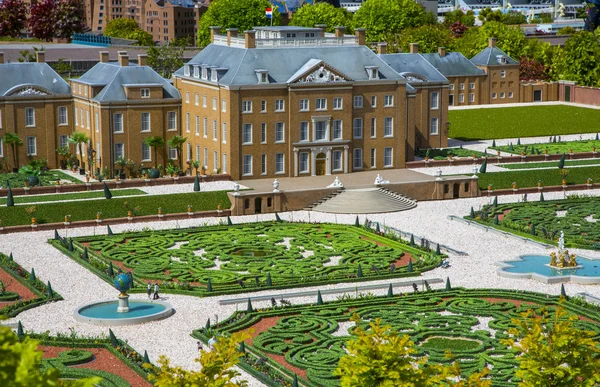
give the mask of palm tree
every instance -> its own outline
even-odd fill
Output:
[[[68,139],[68,142],[75,145],[79,152],[80,164],[80,168],[84,165],[83,160],[82,145],[80,144],[86,143],[90,140],[88,136],[84,133],[75,131]]]
[[[3,138],[3,142],[8,145],[10,145],[12,150],[14,163],[14,168],[18,170],[18,164],[17,147],[22,146],[23,142],[21,138],[15,133],[6,133]]]
[[[176,149],[180,168],[183,169],[181,155],[182,157],[182,154],[181,149],[183,144],[187,141],[187,137],[183,138],[182,136],[176,135],[174,136],[168,140],[168,145],[172,148]]]
[[[156,170],[157,168],[157,148],[163,148],[165,144],[164,138],[161,136],[152,136],[144,139],[145,144],[146,144],[154,149],[154,166]]]

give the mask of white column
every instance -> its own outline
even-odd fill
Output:
[[[327,148],[326,155],[326,175],[331,175],[331,148]]]
[[[298,149],[294,149],[294,176],[296,177],[298,176],[299,164],[299,160]]]
[[[313,149],[311,149],[310,158],[311,156],[311,176],[316,176],[316,157],[315,150]]]
[[[344,174],[348,173],[348,146],[345,146],[344,149],[344,158],[343,163],[344,161]]]

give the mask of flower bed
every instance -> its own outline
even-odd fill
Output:
[[[238,312],[218,325],[194,331],[193,336],[205,341],[214,335],[254,329],[256,334],[245,342],[246,357],[240,366],[270,386],[283,386],[297,373],[305,386],[339,386],[338,379],[332,374],[344,353],[344,343],[351,338],[351,327],[353,323],[348,324],[352,313],[357,313],[365,323],[381,317],[383,323],[410,336],[416,344],[420,355],[429,355],[429,362],[444,363],[451,361],[444,357],[446,349],[450,349],[460,363],[465,376],[489,366],[493,386],[517,386],[513,373],[517,364],[514,351],[499,342],[507,336],[507,330],[513,326],[511,320],[528,309],[537,309],[545,306],[553,310],[557,304],[558,297],[529,292],[489,289],[458,289],[440,290],[407,294],[390,297],[372,297],[300,306],[287,306],[249,312]],[[580,306],[579,302],[569,301],[564,304],[567,311],[579,316],[576,327],[596,332],[596,339],[600,339],[600,308],[593,306]]]
[[[564,153],[567,154],[571,152],[575,153],[586,152],[592,152],[596,148],[600,146],[600,141],[596,140],[583,140],[581,141],[555,142],[516,145],[518,144],[499,146],[488,148],[490,149],[499,150],[503,152],[511,153],[519,155],[524,154],[542,154],[547,151],[548,154]]]
[[[146,282],[159,283],[164,291],[204,296],[248,292],[270,288],[276,289],[345,282],[412,276],[439,266],[441,257],[426,249],[422,250],[409,244],[379,235],[364,227],[323,224],[287,223],[266,222],[238,225],[224,225],[186,229],[81,237],[68,240],[61,238],[50,242],[108,282],[119,271],[131,271],[137,285],[144,288]],[[410,266],[407,259],[402,259],[406,254],[414,257]]]

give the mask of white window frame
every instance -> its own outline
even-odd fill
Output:
[[[333,120],[333,133],[332,139],[335,140],[342,140],[343,138],[343,121],[339,119],[337,120]]]
[[[151,130],[151,116],[150,112],[142,112],[141,115],[141,132],[150,132]],[[145,130],[145,123],[147,127]]]
[[[217,109],[217,99],[218,98],[214,97],[212,99],[212,110],[216,111]]]
[[[384,136],[385,138],[389,138],[393,137],[394,132],[393,129],[393,117],[384,117]]]
[[[505,92],[500,92],[500,98],[503,99],[505,98]]]
[[[242,103],[242,112],[243,114],[247,114],[252,113],[252,100],[243,100]]]
[[[200,145],[196,144],[198,145],[196,145],[195,160],[199,162],[200,161],[201,153],[201,149]]]
[[[506,78],[506,70],[500,70],[500,78]]]
[[[97,111],[95,114],[95,130],[98,134],[100,130],[99,119],[99,114]]]
[[[218,122],[215,118],[215,120],[213,120],[213,141],[218,141]]]
[[[430,96],[430,109],[433,110],[438,110],[439,108],[439,93],[437,92],[432,92]]]
[[[125,151],[124,153],[125,148],[124,143],[115,143],[114,146],[114,161],[118,160],[121,158],[125,159]],[[120,147],[120,151],[119,149]]]
[[[140,97],[143,98],[150,98],[150,89],[148,88],[141,88],[140,91]]]
[[[371,148],[370,151],[370,167],[371,169],[376,168],[376,148]]]
[[[59,126],[63,126],[68,125],[68,111],[66,106],[59,106],[58,109],[58,124]]]
[[[74,111],[75,125],[77,128],[79,120],[78,115],[78,108],[76,107],[75,106]]]
[[[363,96],[361,95],[357,95],[353,97],[353,104],[354,108],[363,108]]]
[[[300,112],[309,111],[309,99],[300,99]]]
[[[114,113],[113,116],[113,133],[124,133],[123,117],[123,113]]]
[[[392,95],[385,95],[384,98],[384,107],[393,107],[394,105],[394,96]]]
[[[393,147],[385,147],[384,150],[384,168],[392,168],[393,166]],[[388,159],[389,157],[389,161],[388,163]],[[389,155],[388,153],[389,151]]]
[[[195,134],[196,136],[200,136],[200,119],[199,115],[196,115],[195,118]]]
[[[253,128],[251,123],[246,123],[242,125],[242,145],[252,145],[253,141],[252,140],[252,132]]]
[[[261,108],[260,112],[262,113],[266,113],[267,111],[267,101],[265,100],[261,100]]]
[[[352,153],[353,157],[353,163],[352,161],[353,169],[354,170],[362,170],[363,168],[363,152],[362,148],[354,148]]]
[[[222,162],[221,169],[221,173],[227,173],[227,157],[225,153],[223,153],[222,156]]]
[[[167,111],[167,129],[168,131],[172,131],[177,130],[177,112],[173,111],[169,111],[168,113]]]
[[[363,119],[361,118],[354,118],[353,121],[353,138],[358,139],[364,138],[363,137],[363,130],[364,128],[363,123]]]
[[[474,90],[475,88],[475,84],[474,82],[470,82],[469,85],[469,90]]]
[[[464,90],[465,86],[465,84],[463,83],[459,83],[459,90]]]
[[[469,93],[469,102],[472,103],[475,101],[475,97],[474,93]]]
[[[275,102],[275,112],[285,112],[285,100],[283,99],[276,99]]]
[[[334,97],[333,100],[333,110],[342,110],[343,108],[343,98],[341,97]]]
[[[285,143],[285,123],[283,122],[276,122],[275,125],[275,143]]]
[[[67,135],[59,135],[59,147],[67,147],[68,149],[69,145],[68,140],[69,136]]]
[[[227,104],[226,99],[222,99],[221,110],[222,112],[226,112],[227,110]]]
[[[377,97],[374,95],[372,95],[371,98],[371,106],[372,108],[376,108],[377,106]]]
[[[376,117],[371,117],[370,122],[370,137],[372,138],[376,138]]]
[[[176,160],[178,159],[178,155],[177,148],[173,148],[175,147],[168,146],[168,159],[171,160]]]
[[[453,90],[455,89],[455,85],[452,83],[450,83],[449,86],[449,90]]]
[[[189,96],[189,91],[186,91],[185,94],[185,102],[189,104],[190,99]]]
[[[309,152],[300,152],[299,155],[299,173],[308,173],[309,171]]]
[[[207,107],[207,98],[206,94],[203,94],[202,99],[202,107],[205,108]]]
[[[190,116],[190,112],[186,112],[186,122],[185,129],[186,133],[190,133],[191,120]]]
[[[285,154],[283,153],[275,153],[275,174],[284,174],[285,172]]]
[[[222,122],[222,129],[221,127],[222,133],[222,143],[225,144],[227,143],[227,124],[224,122]]]
[[[432,117],[430,120],[430,127],[429,134],[432,135],[439,135],[439,119],[436,117]]]
[[[492,93],[492,99],[496,99],[497,97],[497,93],[493,92],[495,93]]]
[[[267,161],[267,154],[264,154],[264,152],[261,156],[261,175],[267,175],[267,170],[268,166]]]
[[[148,162],[152,161],[151,156],[152,153],[151,150],[150,146],[148,145],[143,141],[142,142],[142,153],[141,151],[142,162]],[[147,152],[147,156],[149,157],[143,157],[145,156],[145,152]]]
[[[186,161],[191,161],[192,157],[192,146],[190,142],[187,142],[186,145]]]
[[[464,98],[464,94],[462,93],[460,94],[459,95],[459,100],[458,102],[460,103],[464,103],[465,99]]]
[[[334,150],[332,153],[332,170],[335,171],[342,171],[343,169],[343,154],[341,150]],[[335,167],[338,162],[339,159],[339,167]]]
[[[203,153],[203,164],[201,164],[207,168],[208,168],[208,148],[205,147]]]
[[[267,142],[267,125],[264,121],[262,124],[261,122],[261,144],[266,144]]]
[[[205,117],[203,117],[203,137],[206,138],[207,138],[208,128],[208,119],[205,115]]]
[[[33,107],[28,107],[25,109],[26,127],[34,127],[36,126],[35,121],[35,108]]]
[[[327,99],[325,98],[317,98],[316,101],[315,106],[315,110],[319,111],[323,111],[327,110]]]
[[[251,176],[253,175],[252,171],[253,163],[253,156],[251,155],[243,155],[242,161],[243,159],[242,170],[242,176]]]
[[[309,140],[309,122],[307,121],[302,121],[301,123],[300,121],[299,138],[299,142],[308,142]]]
[[[200,94],[196,93],[195,92],[194,99],[195,106],[199,106],[199,95]]]
[[[512,100],[513,96],[513,92],[508,92],[508,98],[511,98]]]
[[[215,149],[213,152],[213,169],[214,171],[218,171],[219,167],[219,163],[218,165],[219,160],[219,156],[217,151]]]
[[[27,156],[36,156],[37,154],[37,140],[36,136],[27,136],[26,139],[26,151]]]
[[[3,141],[1,137],[0,138],[0,158],[4,157],[4,152]]]
[[[321,120],[314,120],[313,123],[313,141],[318,142],[325,142],[329,141],[330,136],[329,135],[329,121]],[[323,130],[322,134],[324,135],[320,139],[317,131],[317,128],[319,125],[323,125]]]

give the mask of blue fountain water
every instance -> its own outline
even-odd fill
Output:
[[[166,306],[161,304],[145,301],[129,300],[129,312],[121,313],[117,311],[118,301],[95,304],[84,308],[79,311],[80,315],[85,317],[105,319],[122,319],[127,318],[140,317],[157,314],[165,310]]]
[[[577,261],[580,267],[576,268],[571,268],[559,269],[547,266],[550,261],[550,257],[541,255],[526,255],[521,257],[522,260],[506,262],[514,267],[505,267],[503,270],[507,272],[518,273],[536,273],[548,276],[563,276],[572,275],[584,277],[600,277],[600,260],[591,260],[577,256]]]

